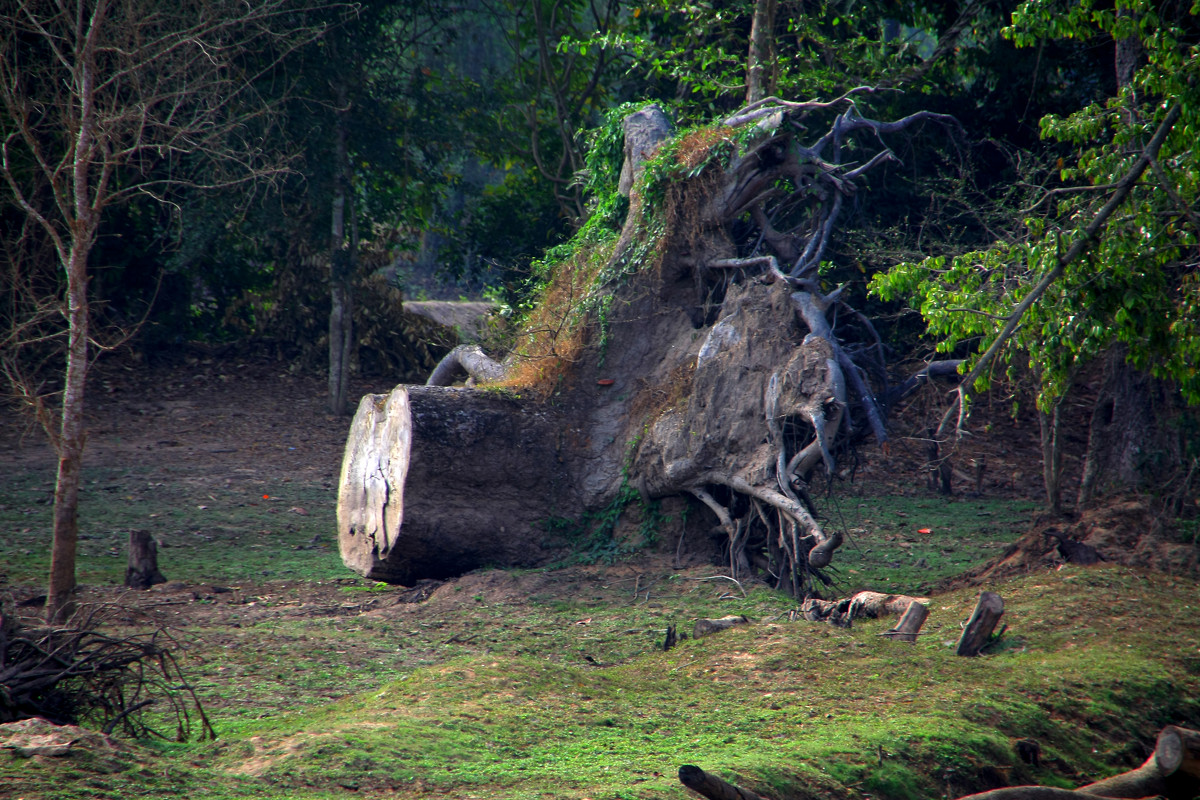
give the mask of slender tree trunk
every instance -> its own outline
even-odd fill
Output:
[[[54,500],[53,535],[46,616],[50,623],[65,621],[75,612],[74,600],[76,585],[76,557],[78,533],[78,502],[83,451],[85,443],[84,416],[84,394],[88,364],[88,339],[89,331],[87,285],[87,262],[91,236],[82,241],[76,238],[67,266],[68,286],[68,350],[58,443],[58,467]]]
[[[47,622],[62,622],[75,612],[76,561],[78,534],[78,502],[85,435],[84,418],[85,387],[89,363],[88,257],[96,235],[99,211],[92,204],[91,168],[96,149],[95,68],[95,37],[106,10],[103,3],[94,10],[86,35],[79,29],[80,44],[73,77],[78,87],[78,125],[73,144],[71,186],[70,245],[64,265],[67,278],[68,350],[57,449],[58,460],[53,519],[53,534],[46,614]]]
[[[344,87],[338,89],[339,110],[337,117],[335,154],[337,171],[332,207],[330,259],[331,279],[331,311],[329,327],[329,409],[332,414],[339,415],[346,413],[352,337],[353,302],[351,283],[354,264],[354,247],[346,248],[346,207],[349,200],[348,195],[349,173],[345,115],[348,111]]]
[[[774,27],[777,4],[777,0],[756,0],[751,29],[747,66],[746,89],[746,105],[759,101],[772,93],[774,50]]]
[[[1062,402],[1064,398],[1059,398],[1050,412],[1038,411],[1040,427],[1044,485],[1048,504],[1055,514],[1061,513],[1062,507],[1061,491],[1062,475],[1061,416]]]

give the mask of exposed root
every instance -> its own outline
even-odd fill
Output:
[[[464,374],[476,380],[487,381],[499,380],[504,375],[504,367],[486,355],[478,345],[458,345],[440,361],[427,380],[426,386],[450,386]]]

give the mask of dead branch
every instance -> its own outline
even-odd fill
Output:
[[[215,733],[200,702],[170,651],[179,644],[162,628],[126,636],[111,635],[98,629],[102,621],[113,609],[97,608],[79,612],[69,625],[51,628],[28,627],[11,614],[0,614],[0,721],[7,722],[33,717],[42,717],[60,724],[93,719],[107,734],[119,726],[133,736],[155,735],[182,741],[191,736],[193,714],[199,720],[199,739],[215,738]],[[170,738],[152,727],[140,711],[164,700],[175,718],[176,732]]]

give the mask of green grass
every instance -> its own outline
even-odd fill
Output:
[[[578,567],[472,575],[423,604],[396,604],[400,589],[353,578],[339,565],[333,541],[332,491],[321,484],[189,481],[186,473],[155,480],[145,471],[96,469],[87,473],[80,574],[85,583],[116,585],[123,578],[125,536],[144,527],[168,542],[159,560],[170,580],[258,585],[259,596],[184,628],[182,663],[220,734],[216,742],[123,742],[117,752],[41,761],[0,754],[0,797],[53,799],[186,797],[321,800],[350,797],[549,798],[685,798],[675,773],[682,764],[696,764],[778,800],[815,797],[894,800],[956,796],[991,786],[993,779],[1069,786],[1137,764],[1163,723],[1200,726],[1200,594],[1194,581],[1109,565],[1041,573],[987,587],[1005,597],[1007,632],[985,657],[958,659],[952,650],[979,590],[934,595],[922,637],[911,646],[879,636],[893,620],[858,621],[850,631],[792,619],[796,601],[759,587],[743,596],[730,582],[702,580],[716,572]],[[913,592],[994,555],[1025,528],[1033,505],[989,500],[848,496],[829,521],[852,531],[836,561],[841,588]],[[32,587],[43,579],[49,492],[44,477],[18,474],[0,489],[0,563],[9,583]],[[690,633],[692,619],[745,613],[753,624],[661,650],[668,624]],[[306,614],[287,585],[264,582],[292,579],[323,583],[329,613]],[[1015,758],[1013,741],[1026,736],[1042,742],[1043,765],[1032,769]]]
[[[178,785],[213,798],[343,797],[350,786],[360,795],[526,798],[685,797],[674,772],[691,762],[781,799],[810,793],[892,800],[958,794],[984,787],[983,767],[1007,774],[1011,781],[1068,785],[1131,765],[1162,724],[1200,722],[1196,643],[1200,641],[1200,598],[1193,583],[1111,566],[1037,575],[994,586],[1006,599],[1006,644],[977,660],[952,655],[959,624],[970,612],[976,592],[956,592],[934,598],[924,637],[914,646],[879,637],[888,621],[858,623],[848,631],[786,618],[791,601],[761,589],[733,602],[706,584],[677,581],[663,588],[660,608],[608,600],[571,603],[535,596],[520,604],[477,603],[453,613],[296,621],[245,630],[246,639],[272,642],[270,664],[251,646],[222,647],[191,666],[203,694],[234,690],[244,708],[224,707],[213,714],[221,736],[215,743],[145,747],[110,772],[85,763],[41,765],[0,758],[0,785],[24,785],[46,798],[160,796]],[[661,651],[657,645],[665,622],[733,612],[748,612],[755,624]],[[1028,736],[1042,741],[1045,760],[1038,771],[1016,761],[1011,741]],[[338,653],[370,648],[371,669],[339,667]],[[330,701],[337,688],[350,693]]]
[[[864,589],[897,593],[923,592],[943,580],[996,557],[1026,530],[1039,507],[1030,501],[1006,499],[920,496],[916,497],[882,495],[866,497],[850,495],[831,499],[825,527],[847,531],[847,541],[834,558],[833,573],[849,591]]]
[[[336,551],[335,491],[318,483],[288,481],[273,485],[243,479],[220,486],[166,470],[94,468],[84,470],[81,492],[77,576],[81,585],[121,584],[124,579],[127,543],[130,530],[149,530],[159,542],[159,565],[168,579],[192,583],[229,583],[241,580],[330,579],[347,576]],[[15,471],[0,487],[0,551],[0,571],[10,583],[39,582],[48,572],[54,474]]]

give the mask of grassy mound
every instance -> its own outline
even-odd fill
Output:
[[[352,616],[276,616],[239,629],[212,626],[196,641],[192,670],[221,734],[216,743],[145,745],[105,761],[0,759],[0,784],[8,796],[55,798],[162,796],[173,792],[217,798],[397,797],[685,797],[675,775],[680,764],[695,763],[775,798],[831,797],[895,799],[955,796],[996,785],[1032,782],[1066,786],[1122,770],[1142,760],[1160,725],[1200,723],[1200,598],[1193,583],[1122,567],[1064,568],[995,585],[1006,601],[1007,632],[985,657],[955,658],[951,647],[976,598],[971,590],[936,596],[923,637],[912,647],[879,636],[887,620],[857,623],[851,631],[789,619],[790,600],[762,589],[746,594],[695,570],[658,572],[627,566],[526,573],[480,572],[438,587],[423,603],[396,602],[403,590],[343,586],[344,597],[369,595],[383,601]],[[660,651],[658,643],[667,623],[744,612],[755,624]],[[1028,736],[1041,742],[1043,759],[1037,770],[1017,760],[1013,742]]]

